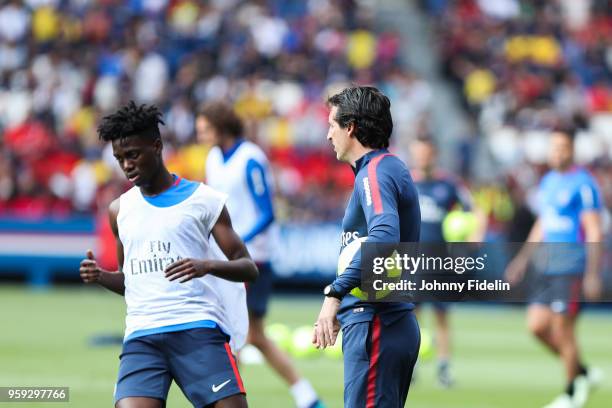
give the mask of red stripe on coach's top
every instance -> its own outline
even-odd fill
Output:
[[[366,408],[375,408],[376,396],[376,385],[378,362],[380,351],[380,339],[381,325],[379,316],[377,314],[373,320],[372,335],[372,344],[367,383],[367,387]]]
[[[376,168],[380,161],[386,156],[390,156],[390,153],[386,153],[378,156],[369,162],[368,167],[368,177],[372,199],[374,206],[374,211],[376,215],[382,213],[383,209],[382,199],[380,193],[376,172]]]
[[[581,288],[582,280],[578,279],[572,284],[570,296],[570,301],[568,307],[568,312],[571,317],[573,317],[577,315],[580,308],[580,302]]]
[[[174,187],[179,185],[179,184],[182,179],[180,176],[176,176],[176,178],[173,184]]]
[[[228,343],[226,341],[225,346],[225,348],[227,352],[228,356],[229,359],[237,381],[239,389],[241,393],[246,393],[238,368],[230,347]]]

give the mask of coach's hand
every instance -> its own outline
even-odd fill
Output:
[[[169,265],[165,270],[165,276],[170,282],[180,278],[179,283],[183,283],[195,278],[199,278],[205,276],[209,271],[209,264],[205,261],[188,258],[184,258]]]
[[[340,329],[339,323],[337,319],[337,315],[340,305],[340,300],[333,297],[325,297],[319,316],[315,324],[312,343],[319,349],[334,345]]]
[[[86,258],[81,261],[80,266],[80,275],[82,279],[85,283],[94,283],[99,281],[101,272],[102,271],[97,264],[94,257],[92,250],[87,250],[86,254]]]

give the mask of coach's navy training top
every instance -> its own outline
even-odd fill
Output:
[[[367,236],[367,241],[391,243],[406,242],[418,242],[420,232],[420,213],[417,193],[408,169],[404,163],[385,149],[369,152],[357,161],[354,168],[355,176],[355,185],[342,222],[343,233],[341,243],[342,249],[356,239]],[[345,295],[342,301],[338,317],[342,327],[354,323],[372,320],[375,313],[379,315],[384,324],[390,323],[414,307],[411,303],[387,302],[370,303],[362,301],[348,293],[354,288],[360,286],[361,276],[361,256],[359,251],[346,269],[332,284],[335,290]]]

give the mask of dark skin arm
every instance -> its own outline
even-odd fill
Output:
[[[124,275],[121,269],[117,271],[106,271],[98,266],[92,250],[88,250],[86,259],[83,259],[80,264],[80,276],[85,283],[97,283],[111,291],[121,295],[125,293]],[[119,268],[123,265],[124,257],[124,250],[118,234],[117,217],[119,210],[119,199],[115,199],[109,206],[109,219],[110,225],[116,240],[117,252]]]
[[[244,244],[232,228],[231,220],[226,208],[224,207],[218,219],[211,232],[218,245],[228,259],[227,261],[223,260],[205,260],[186,258],[175,262],[167,267],[165,271],[165,276],[171,281],[177,280],[181,283],[210,274],[226,280],[237,282],[250,282],[255,280],[259,274],[255,264],[252,260]]]

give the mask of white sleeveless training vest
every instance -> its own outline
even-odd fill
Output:
[[[227,204],[227,209],[231,217],[233,226],[236,232],[242,237],[252,229],[259,215],[259,211],[248,184],[249,161],[254,160],[264,169],[263,180],[260,173],[254,172],[254,189],[272,188],[273,184],[268,161],[264,153],[259,146],[249,141],[242,141],[230,158],[224,158],[222,150],[217,146],[212,147],[208,154],[206,162],[206,181],[211,187],[228,195]],[[270,262],[276,232],[274,224],[258,234],[246,245],[252,258],[257,262]]]
[[[122,270],[125,276],[125,298],[127,309],[125,338],[137,331],[146,330],[204,320],[212,320],[227,334],[231,336],[230,344],[235,352],[244,345],[248,328],[248,316],[246,306],[246,293],[244,283],[232,282],[210,275],[183,283],[168,280],[164,274],[165,268],[176,260],[184,258],[207,259],[226,259],[220,250],[211,246],[210,233],[222,210],[227,197],[200,182],[191,195],[174,205],[159,207],[148,202],[136,186],[120,196],[120,209],[117,219],[119,234],[124,250],[124,261]]]

